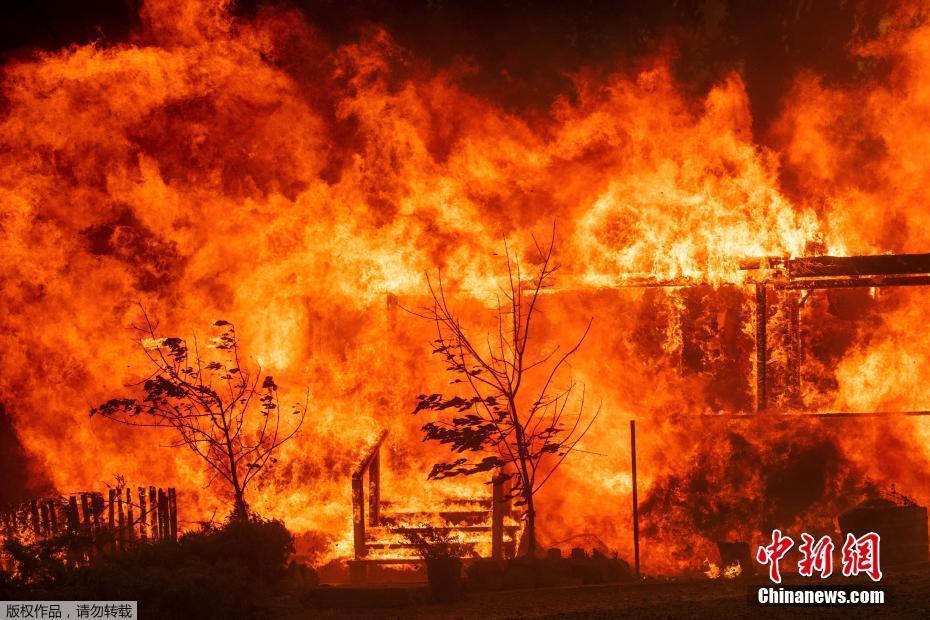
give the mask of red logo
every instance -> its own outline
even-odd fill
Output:
[[[873,531],[857,538],[854,534],[848,533],[841,552],[842,566],[842,574],[847,577],[864,574],[877,583],[882,577],[880,565],[880,535]],[[801,533],[802,542],[798,549],[802,556],[798,564],[798,574],[805,577],[812,577],[816,571],[824,580],[833,574],[833,556],[835,545],[832,539],[826,535],[817,540],[808,533]],[[769,566],[769,576],[772,582],[781,584],[780,562],[794,545],[794,540],[789,536],[783,535],[779,529],[773,529],[772,534],[772,542],[768,545],[759,547],[756,556],[758,563]]]
[[[843,565],[842,572],[844,576],[855,576],[865,572],[875,583],[882,578],[879,553],[880,537],[877,533],[871,532],[858,538],[849,532],[842,549],[842,559]]]
[[[833,573],[833,553],[835,546],[831,538],[825,535],[815,543],[814,537],[807,533],[801,533],[802,544],[798,547],[803,556],[798,565],[798,571],[801,576],[811,577],[816,570],[824,580]]]
[[[794,541],[789,537],[783,535],[779,529],[774,529],[772,533],[772,543],[764,547],[760,546],[757,552],[756,558],[759,563],[763,565],[769,564],[769,575],[771,580],[775,583],[781,583],[781,576],[779,566],[780,561],[794,545]]]

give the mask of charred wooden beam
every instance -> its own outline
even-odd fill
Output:
[[[787,368],[787,394],[791,405],[797,407],[801,405],[801,375],[802,349],[800,331],[800,317],[801,301],[800,294],[793,291],[785,292],[785,307],[788,317],[788,328],[786,336]]]
[[[177,542],[178,534],[177,496],[175,488],[169,486],[167,493],[168,520],[169,532],[169,539],[173,542]]]
[[[789,290],[804,290],[838,288],[865,287],[914,286],[923,286],[930,285],[930,275],[902,275],[898,276],[848,276],[824,278],[801,278],[778,282],[774,282],[773,286],[778,289]]]
[[[128,537],[129,541],[134,541],[135,536],[134,533],[135,524],[131,490],[127,485],[126,490],[126,501],[127,509]]]
[[[34,533],[37,538],[41,536],[41,530],[40,519],[37,500],[33,499],[30,503],[30,512],[32,517],[32,521],[33,529]]]
[[[104,502],[102,494],[98,492],[96,492],[91,495],[93,511],[93,524],[95,535],[99,533],[101,526],[100,522],[104,509]]]
[[[632,495],[633,511],[634,563],[634,569],[636,577],[640,578],[640,563],[639,530],[638,495],[637,472],[635,420],[630,420],[631,460]]]
[[[49,509],[49,505],[47,501],[42,501],[40,504],[42,527],[43,536],[48,537],[52,535],[50,521]]]
[[[80,527],[77,500],[75,496],[69,496],[68,501],[67,526],[69,535],[76,535]]]
[[[53,500],[49,500],[48,502],[51,530],[53,536],[58,536],[58,524],[56,502]]]
[[[766,372],[767,366],[767,293],[765,284],[759,283],[756,287],[755,332],[756,366],[756,400],[755,407],[757,413],[765,410],[767,406]]]
[[[363,496],[364,492],[362,476],[352,478],[353,525],[353,538],[355,559],[359,559],[367,555],[367,549],[365,543],[365,524],[364,515],[365,509]]]
[[[118,511],[118,531],[117,540],[120,547],[123,546],[125,539],[125,515],[123,507],[122,490],[118,487],[115,491],[116,499],[116,503]]]
[[[149,486],[149,510],[152,536],[152,540],[156,541],[160,540],[161,534],[159,527],[160,525],[158,518],[158,508],[156,490],[154,486]]]
[[[371,446],[358,466],[352,474],[353,478],[363,476],[365,473],[375,455],[379,450],[381,445],[388,434],[388,430],[384,429],[379,435],[377,439],[372,446]]]
[[[368,474],[369,492],[368,501],[369,505],[368,520],[370,526],[374,527],[380,525],[380,443],[374,452],[370,460],[368,468]]]
[[[492,482],[491,541],[491,557],[496,560],[503,560],[503,534],[504,530],[503,526],[504,514],[503,506],[504,500],[504,476],[502,472],[497,472]]]
[[[166,541],[170,539],[170,529],[168,509],[168,497],[166,491],[160,487],[158,490],[158,514],[160,537],[160,541]]]
[[[503,515],[507,517],[513,517],[513,508],[512,504],[513,500],[512,487],[512,478],[509,476],[505,476],[502,484],[503,500],[502,507]]]
[[[787,260],[787,274],[790,279],[803,278],[836,277],[848,276],[852,277],[871,276],[906,275],[930,274],[930,254],[897,254],[889,255],[853,256],[847,257],[825,256],[795,258]]]
[[[917,410],[919,411],[890,411],[868,412],[809,412],[787,411],[781,412],[779,417],[787,419],[794,418],[839,419],[874,417],[895,417],[930,416],[930,411]],[[747,413],[707,413],[701,414],[701,418],[723,420],[744,419],[749,420],[758,418],[755,414]]]
[[[108,513],[107,526],[111,533],[115,528],[114,509],[115,493],[113,489],[108,489],[108,498],[107,502],[108,508]]]
[[[91,499],[88,493],[82,493],[80,496],[80,505],[82,516],[82,522],[85,533],[90,534],[91,530]]]
[[[703,278],[680,277],[660,279],[646,274],[631,274],[614,278],[593,287],[614,288],[682,288],[700,286],[736,286],[763,281],[781,289],[808,289],[837,287],[930,285],[930,253],[923,254],[874,255],[845,257],[827,256],[818,256],[791,258],[776,256],[744,258],[738,262],[738,270],[758,273],[750,276],[748,282],[731,282],[709,281]],[[592,289],[588,282],[576,282],[565,286],[546,290],[552,292]]]
[[[147,528],[148,516],[147,512],[146,491],[144,487],[138,487],[139,506],[140,516],[139,523],[140,521],[140,536],[143,541],[146,541],[148,537]]]

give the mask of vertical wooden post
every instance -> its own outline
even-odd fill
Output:
[[[513,517],[513,512],[512,505],[513,499],[511,491],[512,491],[512,478],[509,476],[504,476],[502,487],[503,500],[502,507],[502,514],[506,517]]]
[[[108,528],[111,533],[115,531],[114,508],[114,497],[115,493],[113,489],[109,489],[108,496]]]
[[[756,348],[756,412],[763,412],[767,407],[766,373],[767,369],[767,301],[766,286],[763,282],[755,284],[756,292],[755,332]]]
[[[50,514],[50,519],[52,532],[53,536],[58,536],[58,528],[57,509],[55,500],[49,500],[48,503]]]
[[[140,518],[140,537],[142,541],[147,541],[147,515],[146,492],[144,487],[139,487],[138,490]]]
[[[125,539],[125,518],[123,506],[123,497],[121,488],[117,488],[115,492],[118,512],[118,532],[117,539],[120,547],[123,547]]]
[[[100,521],[104,508],[104,502],[102,494],[98,492],[94,492],[91,496],[92,513],[93,521],[93,527],[95,535],[99,535],[101,527]]]
[[[79,520],[77,500],[75,496],[70,496],[69,498],[67,522],[68,524],[68,533],[72,535],[76,534],[80,526]]]
[[[352,476],[353,529],[354,556],[357,561],[363,558],[367,555],[365,524],[364,486],[363,471]],[[356,564],[350,564],[350,584],[361,584],[367,582],[368,571],[366,565],[360,563]]]
[[[370,526],[375,527],[380,524],[380,446],[378,446],[372,456],[368,470],[369,492],[369,505],[368,522]]]
[[[353,530],[354,552],[357,560],[367,555],[367,549],[365,543],[365,515],[363,481],[362,476],[353,476],[352,481],[353,523]]]
[[[496,560],[504,560],[503,545],[503,483],[504,477],[502,472],[499,471],[495,473],[492,483],[491,542],[491,557]]]
[[[167,490],[162,490],[162,502],[163,526],[164,534],[163,539],[167,541],[170,540],[171,533],[170,530],[170,521],[169,506]]]
[[[152,540],[156,541],[160,540],[160,532],[158,518],[158,509],[156,497],[156,491],[154,486],[149,486],[149,511],[151,515],[151,521],[150,519],[152,534]]]
[[[43,536],[48,537],[52,535],[51,530],[50,524],[49,507],[47,501],[41,501],[40,506],[42,529]]]
[[[33,499],[30,503],[30,510],[32,518],[33,532],[37,538],[41,537],[40,521],[37,500]]]
[[[635,420],[630,420],[631,457],[632,467],[632,491],[633,513],[634,563],[635,577],[640,578],[639,528],[638,507],[637,467],[636,447]]]
[[[80,493],[81,526],[83,534],[88,537],[93,537],[92,524],[93,500],[93,495],[86,493]],[[94,548],[88,548],[88,552],[92,558],[95,552]]]
[[[82,516],[83,530],[89,535],[91,532],[91,514],[92,510],[91,505],[92,498],[86,493],[81,493],[80,498],[80,505]]]
[[[135,535],[134,514],[131,489],[127,485],[126,490],[127,517],[128,529],[127,533],[129,541],[134,541]]]
[[[800,372],[802,351],[801,347],[800,324],[801,296],[800,292],[786,291],[786,301],[789,323],[787,349],[788,394],[792,407],[803,407],[801,400],[801,383]]]
[[[158,524],[159,535],[158,540],[163,542],[166,538],[166,530],[163,509],[163,490],[158,487],[157,492],[156,517]]]
[[[68,536],[75,536],[78,532],[80,525],[78,510],[77,498],[73,495],[68,497],[67,520]],[[76,551],[74,545],[70,544],[66,546],[66,560],[69,565],[73,565],[82,560],[83,554]]]
[[[176,491],[175,488],[168,488],[167,501],[169,520],[169,537],[172,542],[177,542],[178,528]]]
[[[161,515],[161,540],[171,540],[171,520],[168,514],[168,492],[163,489],[158,489],[159,501],[158,499]]]

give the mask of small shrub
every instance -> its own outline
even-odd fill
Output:
[[[206,527],[203,531],[188,533],[181,537],[179,545],[184,552],[209,563],[230,562],[247,567],[251,575],[267,586],[276,584],[283,578],[287,570],[289,557],[295,550],[293,537],[281,521],[264,519],[254,516],[247,521],[232,519],[220,528]]]
[[[414,529],[405,529],[399,528],[398,530],[409,543],[413,545],[415,554],[420,558],[426,561],[465,557],[469,550],[469,546],[461,541],[461,539],[431,525],[423,524]]]

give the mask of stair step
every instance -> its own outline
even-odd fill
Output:
[[[472,507],[477,510],[482,509],[490,510],[492,505],[492,498],[487,497],[485,498],[446,498],[440,501],[442,506],[467,507]],[[393,506],[401,505],[404,503],[386,499],[382,499],[380,503],[381,507],[389,508]]]
[[[370,565],[375,564],[423,564],[425,561],[419,558],[408,557],[404,558],[366,558],[352,559],[347,562],[350,565],[361,565],[366,564]]]
[[[441,526],[437,527],[427,526],[370,527],[366,529],[366,537],[373,539],[377,539],[383,536],[388,536],[392,534],[401,534],[405,532],[425,532],[434,531],[440,533],[452,533],[491,532],[492,528],[490,525],[464,525],[462,526]],[[520,529],[520,524],[503,524],[503,532],[514,532]]]
[[[411,549],[416,548],[416,545],[409,543],[366,543],[366,548],[373,550],[390,550]],[[461,544],[466,547],[472,548],[480,543],[477,541],[463,541]]]
[[[451,524],[460,524],[464,523],[472,525],[476,525],[490,520],[490,513],[485,511],[472,511],[459,510],[455,511],[428,512],[424,511],[394,512],[382,512],[380,516],[380,520],[386,523],[393,524],[398,522],[413,523],[429,522],[438,518]]]

